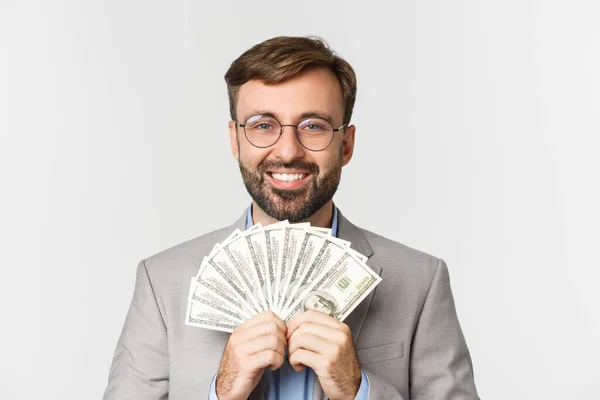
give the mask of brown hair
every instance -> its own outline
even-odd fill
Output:
[[[307,69],[317,67],[325,67],[330,69],[336,76],[341,86],[344,105],[344,123],[349,123],[355,101],[357,88],[355,72],[349,63],[336,55],[322,38],[316,37],[287,37],[283,36],[269,39],[252,47],[233,62],[225,75],[228,90],[231,119],[236,120],[236,110],[237,96],[240,86],[252,79],[262,80],[266,84],[277,84],[294,77]]]

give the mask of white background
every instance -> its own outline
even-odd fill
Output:
[[[249,46],[276,35],[320,35],[356,68],[360,87],[353,122],[357,125],[356,156],[344,172],[336,203],[354,223],[447,260],[458,312],[473,359],[477,386],[483,399],[600,399],[600,273],[600,139],[600,2],[596,1],[321,1],[228,1],[203,4],[199,1],[0,1],[0,261],[0,399],[85,399],[102,397],[114,348],[130,301],[138,261],[175,244],[234,222],[250,202],[228,145],[228,106],[223,76],[230,63]]]

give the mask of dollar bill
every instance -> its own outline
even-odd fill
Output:
[[[282,292],[283,296],[281,302],[281,310],[285,311],[295,293],[301,278],[305,275],[305,271],[310,267],[314,269],[312,266],[316,261],[322,259],[324,255],[328,256],[330,252],[325,253],[329,244],[340,247],[333,241],[331,236],[324,235],[313,229],[307,229],[306,233],[304,237],[297,257],[290,272],[288,273],[286,278],[283,282],[283,288]]]
[[[219,247],[206,258],[204,262],[195,278],[198,284],[208,287],[215,292],[219,293],[221,297],[225,298],[233,304],[238,305],[242,309],[252,315],[256,315],[263,311],[258,306],[250,291],[244,288],[238,273],[228,260],[221,261],[228,256],[224,253],[220,252]]]
[[[287,294],[287,299],[282,308],[283,315],[295,300],[296,301],[313,282],[326,270],[332,267],[339,259],[343,257],[349,249],[345,243],[330,237],[320,237],[318,243],[321,246],[318,252],[304,268],[299,268],[298,273],[288,287]]]
[[[238,263],[251,263],[250,269],[254,268],[253,276],[255,279],[255,284],[252,289],[257,297],[262,301],[265,310],[272,308],[269,300],[271,291],[270,286],[271,281],[269,275],[266,257],[266,248],[264,232],[260,231],[247,233],[244,237],[246,243],[239,252],[235,254],[236,259],[239,259]],[[243,253],[247,247],[247,253]]]
[[[254,231],[249,231],[237,238],[221,246],[222,251],[213,258],[231,265],[241,278],[242,286],[246,291],[252,294],[251,298],[260,311],[268,310],[269,306],[266,300],[262,289],[266,285],[263,274],[267,272],[261,270],[256,254],[248,238]]]
[[[213,248],[210,253],[210,255],[214,254],[216,251],[220,250],[220,245],[222,244],[226,244],[242,235],[242,231],[238,229],[235,229],[221,244],[217,243]]]
[[[241,324],[241,323],[228,316],[222,314],[218,311],[211,308],[200,303],[188,301],[185,324],[187,325],[232,333],[235,328]]]
[[[284,221],[264,227],[257,223],[242,233],[238,228],[224,240],[213,247],[208,256],[204,257],[197,275],[190,282],[185,324],[228,332],[246,320],[266,310],[272,310],[287,323],[300,313],[309,309],[317,309],[343,321],[350,313],[375,287],[382,280],[366,264],[367,258],[350,247],[350,242],[331,236],[331,229],[311,227],[309,223],[293,224]]]
[[[278,227],[266,226],[264,230],[266,250],[269,273],[271,281],[271,301],[270,299],[271,308],[276,314],[280,316],[278,306],[280,286],[281,268],[283,257],[283,251],[284,231],[283,227]]]
[[[210,256],[208,261],[231,285],[236,291],[240,297],[248,299],[259,313],[265,310],[264,304],[261,304],[259,297],[253,296],[251,288],[253,288],[257,279],[254,278],[255,271],[253,265],[249,264],[243,255],[248,253],[247,249],[244,253],[239,252],[239,247],[245,245],[242,234],[220,245],[218,250],[214,254]],[[240,257],[235,259],[236,255]]]
[[[381,278],[364,263],[350,252],[345,252],[343,256],[333,265],[329,268],[324,270],[318,278],[308,286],[301,296],[294,301],[286,312],[284,320],[287,324],[297,315],[302,312],[313,309],[323,312],[339,320],[343,321],[358,304],[381,282]]]
[[[309,223],[302,223],[300,224],[293,224],[289,225],[284,228],[284,236],[282,246],[282,258],[281,267],[278,273],[277,280],[280,282],[278,303],[277,307],[280,311],[283,305],[282,300],[286,295],[285,291],[287,288],[281,284],[283,282],[289,281],[289,276],[300,251],[303,240],[310,225]]]
[[[265,232],[280,229],[289,223],[285,220],[268,226],[261,229],[246,233],[245,238],[248,244],[248,249],[255,268],[258,281],[259,288],[266,303],[267,310],[273,310],[273,285],[275,277],[274,263],[270,256],[271,247],[267,240],[268,236]]]
[[[312,231],[320,233],[325,235],[330,236],[332,235],[332,230],[331,228],[327,228],[311,226],[311,228],[310,228]]]
[[[211,289],[213,288],[198,283],[195,278],[191,278],[190,288],[188,300],[200,303],[208,306],[219,311],[223,314],[228,316],[235,320],[242,322],[252,317],[248,312],[239,307],[242,305],[234,299],[228,297],[224,297]]]

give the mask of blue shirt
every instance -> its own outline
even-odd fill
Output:
[[[288,361],[286,347],[286,356],[283,365],[278,369],[274,371],[265,369],[262,379],[264,387],[265,400],[311,400],[313,397],[313,390],[315,375],[313,370],[307,367],[300,372],[296,372],[291,366]],[[362,378],[360,387],[355,400],[368,400],[369,386],[368,378],[361,369]],[[333,205],[332,231],[332,235],[337,237],[338,223],[338,209]],[[216,374],[212,381],[209,393],[209,400],[217,400],[216,391]],[[252,205],[250,205],[247,212],[246,229],[253,225],[252,214]]]

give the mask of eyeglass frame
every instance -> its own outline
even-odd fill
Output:
[[[300,123],[296,125],[290,124],[282,124],[277,118],[272,115],[266,114],[257,114],[251,116],[247,119],[246,123],[242,124],[234,119],[233,122],[244,129],[244,135],[250,144],[255,147],[260,148],[268,148],[274,145],[278,142],[281,137],[283,133],[283,128],[287,126],[295,128],[295,134],[296,138],[302,147],[310,151],[316,152],[323,151],[329,147],[333,141],[335,133],[343,129],[347,128],[348,122],[345,123],[338,128],[334,128],[332,124],[324,118],[316,117],[325,121],[332,127],[332,132],[330,142],[323,148],[318,150],[314,150],[307,147],[301,142],[298,136],[298,128],[300,125]],[[276,140],[271,144],[267,146],[257,146],[248,138],[246,130],[247,121],[253,117],[258,115],[264,115],[269,117],[273,119],[279,123],[280,127],[280,131],[278,136]],[[307,118],[310,119],[315,119],[313,118]]]

